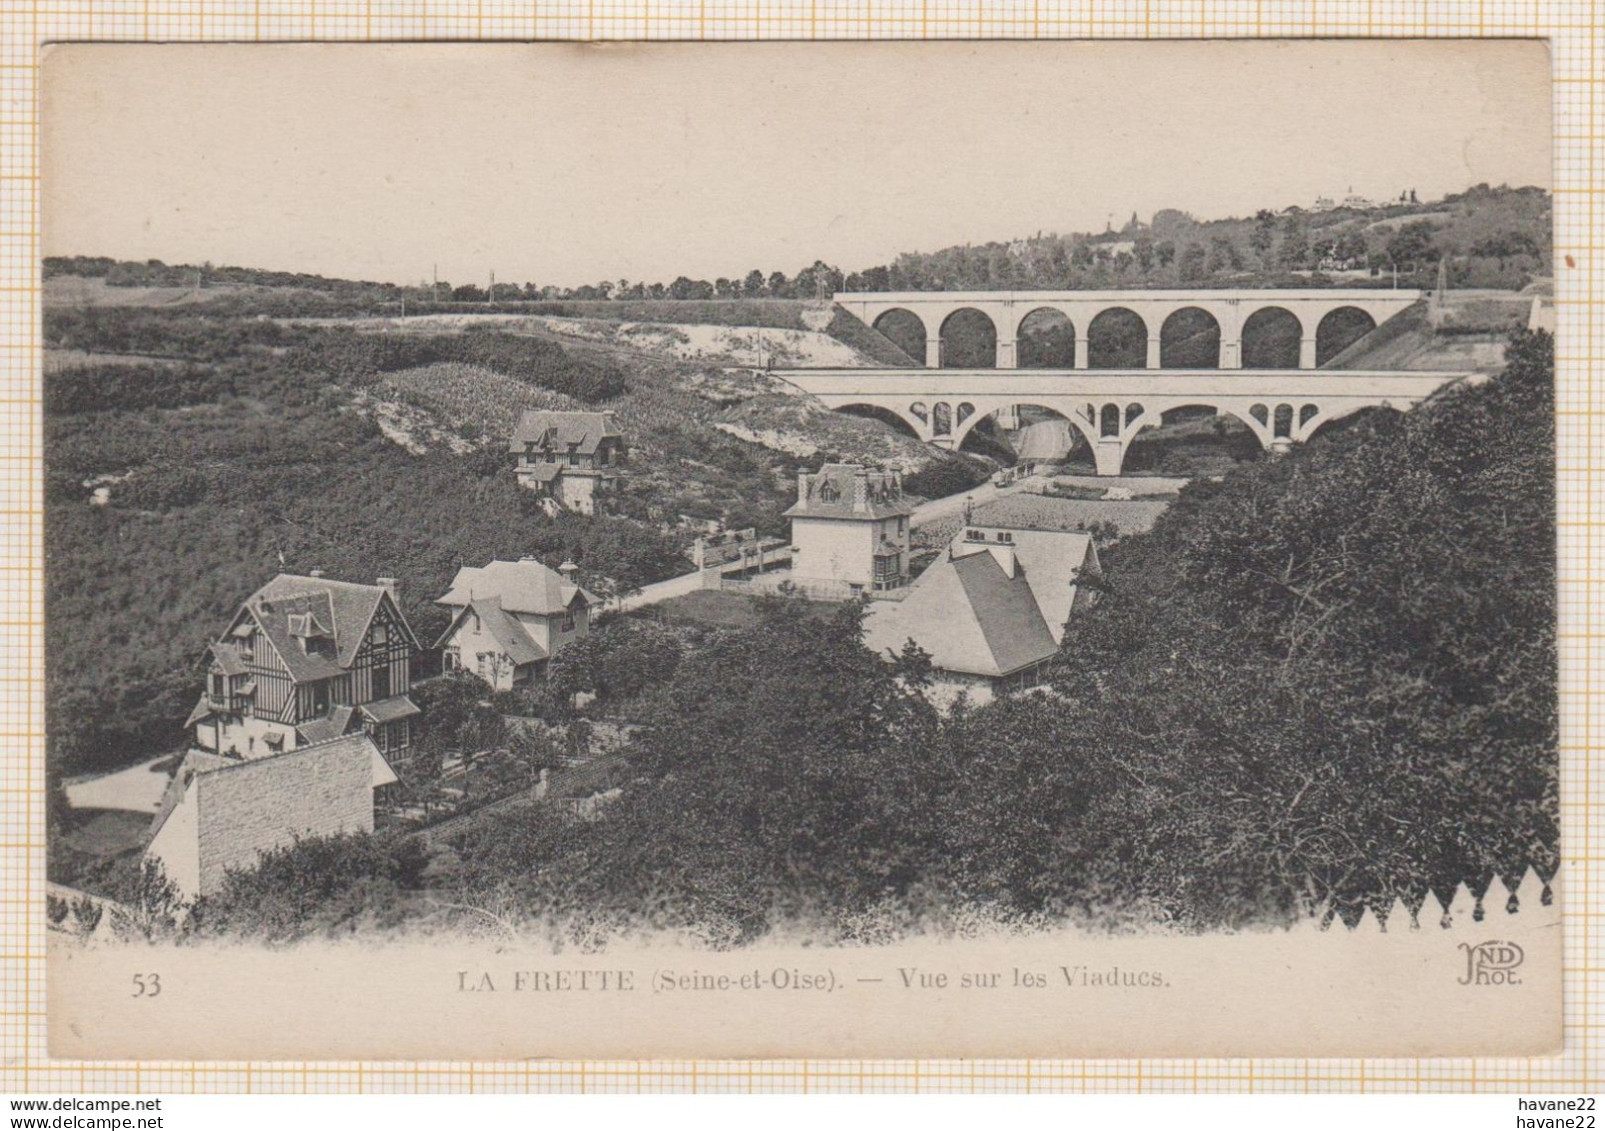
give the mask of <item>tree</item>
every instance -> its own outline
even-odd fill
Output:
[[[1146,274],[1150,271],[1154,263],[1156,255],[1156,248],[1153,239],[1144,233],[1134,241],[1133,254],[1142,272]]]
[[[792,297],[790,285],[786,276],[783,272],[776,271],[769,276],[766,286],[766,292],[769,296],[779,298]]]
[[[1311,255],[1309,235],[1301,215],[1290,214],[1283,220],[1279,253],[1280,264],[1287,270],[1296,270],[1306,266]]]
[[[1387,241],[1386,252],[1391,262],[1400,267],[1407,267],[1413,271],[1435,258],[1435,228],[1430,220],[1415,220],[1405,224]]]
[[[1269,266],[1271,258],[1270,253],[1276,241],[1276,217],[1270,210],[1261,209],[1256,214],[1249,238],[1250,246],[1260,258],[1262,265]]]
[[[766,288],[764,276],[761,271],[754,269],[747,274],[743,280],[741,289],[744,296],[751,298],[761,297],[765,294]]]

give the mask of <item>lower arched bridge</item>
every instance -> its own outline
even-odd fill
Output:
[[[1371,406],[1406,410],[1444,387],[1473,375],[1466,372],[1328,370],[1106,370],[892,369],[780,369],[773,373],[835,410],[864,406],[895,414],[923,440],[956,450],[981,419],[1026,405],[1039,406],[1063,416],[1089,441],[1099,475],[1118,475],[1131,442],[1144,427],[1157,426],[1166,412],[1185,407],[1204,407],[1239,418],[1268,450],[1280,450],[1309,438],[1322,425]]]

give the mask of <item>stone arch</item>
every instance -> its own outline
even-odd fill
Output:
[[[1024,409],[1027,416],[1038,413],[1060,419],[1068,425],[1067,436],[1062,438],[1034,434],[1023,437],[1024,448],[1015,448],[1016,458],[1050,461],[1060,458],[1061,454],[1067,458],[1073,453],[1084,452],[1086,463],[1093,463],[1092,446],[1097,440],[1096,430],[1082,417],[1078,409],[1060,404],[1051,404],[1033,401],[983,404],[976,414],[955,430],[956,447],[962,448],[987,421],[995,421],[999,414],[1012,410],[1018,416]],[[1047,449],[1064,447],[1063,453]]]
[[[1111,402],[1103,405],[1099,413],[1099,435],[1100,439],[1118,438],[1122,431],[1121,413],[1118,405]]]
[[[893,427],[902,433],[917,439],[923,439],[921,428],[926,419],[914,410],[924,407],[918,402],[909,407],[908,416],[885,406],[866,403],[855,403],[839,406],[834,411],[851,416],[878,421]]]
[[[992,318],[983,311],[973,307],[963,307],[950,312],[941,324],[938,334],[941,342],[941,365],[945,368],[996,368],[998,329]]]
[[[872,320],[871,327],[903,351],[915,365],[923,364],[926,352],[927,328],[922,318],[915,312],[906,308],[897,307],[886,310]]]
[[[1300,408],[1298,416],[1298,427],[1302,430],[1316,417],[1320,414],[1320,409],[1318,405],[1314,404],[1305,404]]]
[[[1073,368],[1075,361],[1076,332],[1073,322],[1061,311],[1051,307],[1040,307],[1029,312],[1020,320],[1016,333],[1016,365],[1021,368]]]
[[[1087,328],[1088,350],[1088,364],[1090,368],[1142,368],[1146,367],[1148,331],[1146,322],[1137,312],[1125,307],[1110,307],[1099,312],[1089,323]]]
[[[1368,421],[1384,421],[1395,423],[1403,419],[1404,412],[1392,404],[1356,405],[1326,412],[1306,437],[1306,441],[1337,434],[1348,428],[1356,426]]]
[[[1249,416],[1263,428],[1268,428],[1270,421],[1270,410],[1265,404],[1257,403],[1251,406],[1248,411]]]
[[[1130,436],[1126,465],[1136,470],[1152,470],[1176,474],[1209,474],[1228,465],[1256,460],[1268,444],[1269,432],[1247,410],[1228,401],[1223,403],[1207,396],[1202,399],[1176,399],[1149,405]],[[1264,410],[1268,420],[1270,411],[1263,406],[1253,406]]]
[[[953,414],[951,405],[944,401],[935,403],[932,407],[931,416],[931,423],[932,435],[938,437],[952,436]]]
[[[976,408],[974,404],[970,402],[962,402],[957,406],[955,414],[955,425],[961,425],[976,413]]]
[[[1299,368],[1302,332],[1302,323],[1296,314],[1284,307],[1267,306],[1254,311],[1244,322],[1242,332],[1242,368],[1294,369]]]
[[[1160,329],[1160,368],[1219,368],[1221,346],[1221,327],[1217,318],[1203,307],[1191,306],[1175,310],[1163,322]]]
[[[1292,405],[1285,403],[1281,403],[1276,406],[1272,415],[1272,436],[1273,440],[1291,439],[1293,433],[1294,411]]]
[[[1376,329],[1377,323],[1374,317],[1366,310],[1353,306],[1344,306],[1328,311],[1318,323],[1315,336],[1316,364],[1320,366],[1326,364],[1360,339]]]
[[[1124,416],[1124,422],[1127,429],[1134,422],[1144,414],[1144,407],[1141,403],[1133,402],[1126,405]]]

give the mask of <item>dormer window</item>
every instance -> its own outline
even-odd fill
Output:
[[[388,626],[382,623],[373,625],[371,633],[371,641],[376,646],[382,646],[388,644],[389,640],[388,631]]]
[[[1006,544],[1012,544],[1013,540],[1012,533],[1005,531],[998,531],[996,534],[996,542]]]

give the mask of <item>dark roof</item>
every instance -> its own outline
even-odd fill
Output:
[[[365,704],[357,708],[364,716],[376,723],[384,723],[418,716],[423,712],[405,695],[399,695]]]
[[[354,661],[375,613],[388,594],[385,587],[299,575],[280,574],[247,599],[245,608],[280,655],[296,682],[324,679],[348,669]],[[333,655],[304,651],[301,639],[332,639]],[[410,638],[411,631],[399,609],[394,610]]]
[[[1021,566],[1011,578],[991,554],[987,553],[956,559],[951,563],[962,585],[972,614],[979,624],[999,673],[1007,673],[1051,657],[1058,649]]]
[[[215,643],[210,646],[210,651],[222,674],[231,676],[244,674],[249,670],[241,657],[237,646],[229,643]]]
[[[899,483],[892,473],[873,471],[855,464],[826,464],[816,473],[806,477],[806,498],[798,501],[784,513],[785,517],[805,517],[875,519],[912,515],[913,509],[905,500]],[[863,499],[857,498],[862,489]]]
[[[595,454],[604,439],[622,439],[622,434],[614,424],[613,415],[607,412],[566,412],[542,410],[526,410],[520,417],[509,444],[510,452],[523,452],[528,444],[565,452],[572,450],[581,454]]]
[[[897,653],[910,637],[930,654],[934,665],[942,669],[997,678],[1051,657],[1058,650],[1022,567],[1011,577],[991,553],[982,552],[963,558],[940,557],[915,582],[905,601],[871,602],[865,621],[865,643],[878,654]]]
[[[525,477],[532,478],[538,482],[549,483],[562,476],[564,469],[564,465],[555,463],[539,463],[520,470]]]
[[[333,707],[327,716],[306,721],[295,725],[305,743],[320,743],[344,736],[352,730],[352,723],[356,709],[350,706],[338,705]]]

